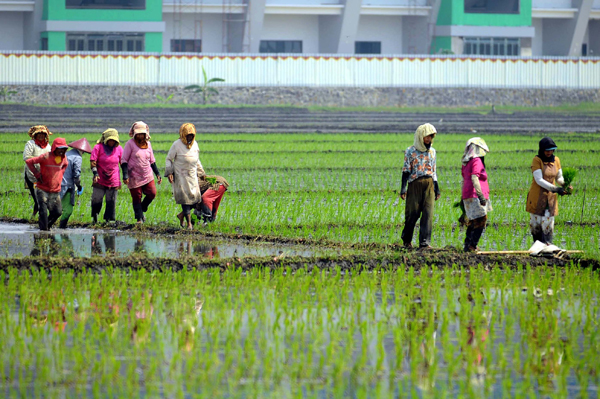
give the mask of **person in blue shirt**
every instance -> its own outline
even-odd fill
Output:
[[[63,211],[60,222],[60,228],[66,228],[69,219],[72,214],[75,201],[76,191],[79,196],[83,191],[83,187],[80,180],[81,174],[82,159],[83,153],[91,154],[91,146],[85,137],[81,139],[68,144],[72,149],[66,153],[68,164],[62,179],[60,195],[62,203],[62,207]]]

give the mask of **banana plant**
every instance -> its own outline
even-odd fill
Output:
[[[196,93],[202,93],[203,104],[207,104],[213,94],[218,94],[218,91],[214,88],[208,86],[211,84],[217,82],[225,82],[225,80],[221,78],[214,78],[208,79],[207,74],[204,67],[202,67],[203,77],[204,81],[202,85],[190,85],[183,88],[186,90],[192,90]]]

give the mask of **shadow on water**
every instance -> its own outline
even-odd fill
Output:
[[[108,256],[125,256],[133,254],[143,254],[154,257],[173,257],[196,256],[210,258],[222,258],[252,256],[277,256],[281,255],[310,257],[314,256],[340,254],[337,250],[320,248],[315,250],[299,246],[267,243],[255,244],[209,239],[189,239],[171,236],[165,237],[144,235],[127,233],[116,230],[68,229],[54,229],[49,232],[42,232],[33,226],[24,224],[0,223],[0,257],[31,256],[54,256],[77,257]]]

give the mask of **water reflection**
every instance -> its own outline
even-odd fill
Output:
[[[156,235],[148,236],[143,236],[112,230],[59,229],[49,232],[42,232],[28,225],[22,225],[6,223],[0,223],[0,256],[4,257],[25,256],[62,256],[71,258],[76,257],[104,256],[108,255],[125,256],[133,253],[159,257],[172,256],[186,257],[191,256],[205,257],[209,259],[250,256],[304,256],[308,257],[341,254],[340,250],[318,248],[314,249],[303,246],[291,246],[283,244],[259,243],[253,243],[205,239],[198,239]]]

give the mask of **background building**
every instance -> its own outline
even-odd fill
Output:
[[[600,56],[600,0],[0,0],[0,50],[103,51],[219,53],[385,54],[390,55],[435,53],[510,56]]]

